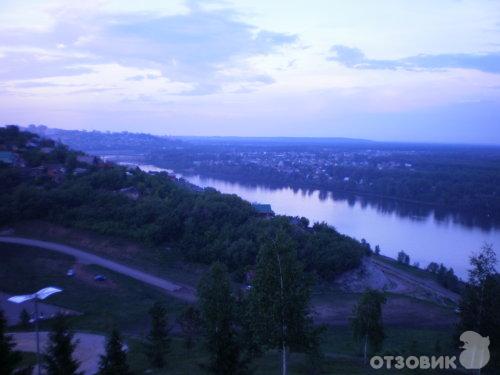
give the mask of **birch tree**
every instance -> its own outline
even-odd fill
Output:
[[[297,258],[293,243],[281,233],[275,239],[261,248],[258,257],[256,271],[249,297],[250,301],[249,306],[252,322],[252,327],[258,340],[265,348],[281,350],[281,374],[286,375],[288,370],[288,355],[290,350],[299,351],[306,349],[312,322],[309,314],[310,284],[305,276],[301,265]]]
[[[364,361],[366,364],[368,349],[370,349],[373,353],[379,350],[385,337],[382,319],[382,306],[386,301],[385,295],[373,289],[368,289],[361,297],[358,303],[354,308],[354,315],[351,321],[354,338],[363,345],[363,353]]]

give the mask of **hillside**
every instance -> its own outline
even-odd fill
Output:
[[[343,272],[358,266],[363,256],[370,251],[367,247],[323,224],[310,225],[306,219],[299,220],[283,216],[263,218],[245,201],[234,195],[224,195],[212,189],[198,190],[187,188],[185,183],[165,173],[149,174],[136,169],[128,169],[73,150],[62,144],[10,126],[0,129],[0,145],[4,156],[0,165],[0,176],[4,182],[0,189],[2,215],[0,225],[7,225],[24,220],[41,219],[71,227],[87,229],[98,233],[116,236],[140,242],[162,254],[165,250],[176,254],[185,261],[207,264],[217,260],[224,262],[234,274],[236,280],[242,280],[246,272],[253,266],[257,252],[261,246],[281,233],[293,242],[307,271],[324,279],[331,279]]]

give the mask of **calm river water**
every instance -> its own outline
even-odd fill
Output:
[[[401,203],[355,197],[346,198],[334,193],[315,191],[296,190],[289,188],[272,188],[256,185],[248,185],[195,175],[183,177],[190,182],[201,187],[212,187],[223,193],[235,194],[250,202],[270,203],[275,213],[293,216],[304,216],[312,222],[323,221],[334,227],[340,232],[358,239],[366,239],[373,247],[378,244],[382,254],[396,258],[398,251],[403,250],[409,254],[412,262],[418,262],[424,268],[429,262],[434,261],[453,268],[460,277],[467,278],[469,256],[486,242],[492,243],[497,253],[500,246],[500,227],[487,227],[444,213],[439,213],[429,208]],[[141,165],[141,169],[148,171],[163,170],[152,166]]]

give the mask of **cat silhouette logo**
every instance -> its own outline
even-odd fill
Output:
[[[483,368],[488,362],[490,358],[489,347],[490,342],[489,337],[483,337],[479,334],[473,331],[467,331],[461,334],[460,339],[465,344],[460,348],[464,349],[460,355],[459,360],[462,366],[467,369],[477,370]]]

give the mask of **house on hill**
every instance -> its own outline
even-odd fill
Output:
[[[252,207],[256,210],[259,215],[265,217],[271,217],[275,215],[275,214],[272,210],[271,205],[269,204],[252,203]]]
[[[91,165],[92,165],[95,163],[96,159],[94,156],[88,155],[78,155],[77,157],[77,161],[80,163]]]
[[[9,151],[0,151],[0,162],[3,163],[13,166],[20,167],[24,167],[25,163],[23,159],[16,153]]]
[[[15,163],[16,158],[16,154],[12,152],[6,151],[0,151],[0,162],[7,164],[12,165]]]
[[[120,193],[129,198],[129,199],[136,200],[140,197],[140,191],[136,188],[132,186],[130,187],[128,187],[120,189],[119,192]]]

